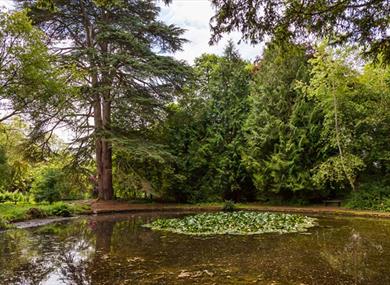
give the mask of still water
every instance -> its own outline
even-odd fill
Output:
[[[304,234],[269,234],[250,236],[222,236],[200,237],[155,232],[140,226],[161,216],[172,217],[184,214],[166,213],[141,214],[121,214],[73,219],[32,229],[14,230],[0,233],[0,284],[179,284],[338,284],[390,284],[390,220],[351,218],[339,218],[319,217],[319,225]]]

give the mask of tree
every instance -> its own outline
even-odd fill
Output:
[[[312,36],[332,38],[336,42],[356,42],[364,46],[366,51],[376,54],[384,52],[386,61],[390,61],[390,38],[388,34],[390,15],[390,2],[385,0],[370,0],[362,1],[358,0],[296,1],[292,0],[284,1],[260,0],[210,0],[216,9],[216,13],[211,20],[211,26],[213,33],[211,41],[216,42],[221,38],[222,34],[237,30],[241,32],[243,39],[256,43],[263,40],[269,36],[275,36],[280,38],[293,37],[298,40],[313,39]]]
[[[10,122],[4,123],[0,123],[0,188],[9,192],[14,192],[16,191],[26,193],[31,186],[32,176],[31,171],[35,165],[34,164],[31,158],[31,153],[29,154],[36,146],[31,144],[28,146],[26,145],[27,139],[25,133],[27,130],[26,126],[19,118],[15,117]]]
[[[197,80],[195,84],[189,87],[187,96],[176,105],[171,107],[171,113],[163,127],[163,135],[172,155],[176,158],[172,178],[177,182],[171,191],[182,200],[199,201],[228,199],[237,200],[247,200],[254,199],[253,186],[249,177],[242,164],[241,154],[244,146],[244,139],[242,127],[248,112],[249,83],[251,78],[252,65],[241,59],[231,41],[226,48],[222,57],[205,54],[196,60],[194,73]]]
[[[309,78],[310,65],[307,60],[312,56],[311,51],[303,46],[287,42],[273,41],[268,44],[261,59],[256,64],[254,79],[251,83],[251,90],[249,100],[249,114],[244,126],[245,134],[245,147],[243,151],[243,163],[250,174],[254,184],[259,192],[266,196],[271,194],[290,199],[294,194],[298,197],[308,197],[313,189],[310,172],[318,156],[317,147],[321,121],[321,114],[315,106],[314,102],[295,89],[298,82],[307,82]]]
[[[342,182],[346,178],[350,185],[351,189],[355,190],[355,186],[356,172],[360,170],[364,166],[363,162],[358,156],[354,155],[351,146],[354,139],[352,127],[348,123],[354,113],[345,111],[352,102],[353,93],[359,90],[356,80],[357,74],[355,71],[344,64],[345,59],[327,52],[324,45],[319,47],[315,57],[311,60],[313,67],[311,81],[306,91],[309,96],[314,96],[324,112],[324,118],[323,127],[321,135],[323,140],[327,141],[325,148],[334,148],[338,151],[326,159],[319,167],[319,170],[313,179],[325,178],[325,175],[330,180],[337,182]]]
[[[50,41],[52,51],[59,54],[63,64],[76,67],[82,78],[73,84],[79,86],[80,93],[70,98],[73,103],[66,111],[71,114],[63,121],[73,128],[77,136],[75,140],[79,155],[84,147],[94,147],[98,178],[99,197],[106,200],[113,199],[112,174],[112,143],[121,139],[126,131],[136,130],[142,126],[150,124],[151,120],[161,117],[164,104],[171,99],[184,80],[187,69],[183,62],[176,61],[171,57],[162,54],[166,52],[173,52],[180,49],[184,39],[180,38],[183,30],[171,25],[166,25],[157,19],[159,10],[154,1],[129,1],[80,0],[68,1],[57,0],[37,1],[22,1],[16,1],[30,10],[29,15],[44,32]],[[59,120],[55,109],[51,114]],[[93,124],[89,121],[93,118]]]
[[[68,91],[67,87],[64,85],[66,74],[52,64],[55,57],[49,53],[44,41],[44,37],[43,33],[34,27],[27,15],[26,9],[9,14],[0,11],[0,103],[1,113],[0,118],[0,122],[3,122],[15,115],[26,115],[27,110],[33,110],[44,113],[44,103],[53,99],[54,94],[59,94]]]

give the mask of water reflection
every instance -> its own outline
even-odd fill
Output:
[[[54,224],[34,229],[10,231],[0,234],[0,284],[182,284],[345,284],[390,284],[390,239],[390,221],[361,219],[332,218],[321,218],[319,227],[312,229],[308,234],[271,234],[252,236],[232,236],[198,237],[154,232],[140,226],[163,214],[150,214],[128,215],[117,215],[93,217]]]

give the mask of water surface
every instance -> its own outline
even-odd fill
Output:
[[[200,237],[152,231],[140,226],[162,216],[171,217],[184,214],[166,213],[121,214],[82,218],[64,221],[36,228],[15,230],[0,233],[0,284],[179,284],[331,284],[390,284],[390,220],[351,218],[339,218],[319,217],[319,226],[303,234],[267,234],[251,236],[222,236]]]

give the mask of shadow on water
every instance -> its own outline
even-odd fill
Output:
[[[319,218],[319,226],[304,234],[269,234],[250,236],[226,236],[198,237],[158,232],[154,232],[140,226],[156,218],[163,216],[178,216],[173,213],[145,213],[141,214],[120,214],[85,218],[57,223],[31,229],[8,231],[0,234],[0,284],[195,284],[374,284],[390,284],[390,221],[384,220],[348,218]]]

